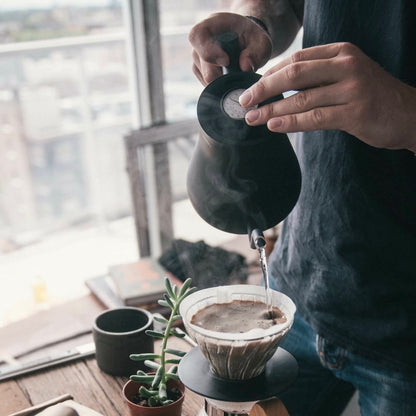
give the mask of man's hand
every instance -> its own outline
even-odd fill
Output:
[[[416,153],[416,89],[405,84],[389,74],[354,45],[347,43],[336,43],[304,49],[297,52],[267,71],[263,77],[240,97],[240,103],[245,107],[250,107],[258,104],[267,99],[286,91],[299,90],[297,94],[247,113],[246,120],[249,125],[266,124],[271,131],[280,132],[289,132],[334,129],[344,130],[370,145],[381,148],[394,149],[408,149]]]
[[[241,50],[239,63],[242,71],[255,71],[269,60],[272,48],[271,39],[263,29],[251,20],[241,15],[232,13],[216,13],[194,26],[189,35],[189,40],[193,47],[193,72],[204,86],[223,74],[221,68],[229,64],[229,57],[216,42],[216,36],[227,31],[234,31],[239,34],[239,38]]]

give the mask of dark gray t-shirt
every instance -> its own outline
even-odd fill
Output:
[[[301,315],[305,317],[318,333],[341,346],[376,360],[387,367],[416,372],[416,157],[408,150],[395,151],[373,148],[344,132],[335,130],[299,133],[296,138],[296,151],[302,170],[302,190],[298,203],[283,225],[282,235],[270,260],[270,268],[279,288],[294,300]],[[304,19],[304,47],[341,41],[353,42],[394,76],[411,85],[416,87],[416,3],[412,0],[306,0]]]

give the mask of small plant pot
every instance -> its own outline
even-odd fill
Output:
[[[144,406],[134,403],[133,399],[136,395],[139,388],[143,383],[140,383],[130,380],[123,386],[123,397],[129,407],[130,416],[181,416],[182,406],[184,400],[185,390],[185,386],[179,381],[173,380],[169,380],[167,384],[167,389],[178,388],[182,393],[180,398],[174,402],[166,406],[150,407]]]

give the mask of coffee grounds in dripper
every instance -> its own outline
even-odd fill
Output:
[[[273,306],[271,318],[266,310],[265,303],[257,301],[243,300],[233,300],[232,302],[226,303],[215,303],[200,310],[192,316],[191,323],[206,329],[219,332],[232,333],[243,333],[258,328],[267,329],[275,325],[286,322],[286,318],[281,310]]]

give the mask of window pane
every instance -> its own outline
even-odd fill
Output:
[[[8,43],[74,36],[80,36],[118,29],[122,26],[122,17],[121,0],[2,0],[0,7],[0,43]]]
[[[123,40],[113,44],[98,46],[79,46],[76,51],[63,49],[44,52],[29,50],[23,56],[11,57],[4,54],[0,58],[0,70],[3,78],[0,84],[0,104],[2,108],[0,126],[3,132],[0,140],[4,156],[8,155],[8,168],[3,169],[2,181],[9,184],[9,197],[2,201],[2,211],[8,219],[2,218],[2,223],[10,227],[37,228],[43,220],[72,219],[83,216],[88,212],[94,215],[92,194],[89,190],[99,178],[92,176],[117,168],[121,176],[125,177],[120,157],[115,161],[111,161],[115,151],[105,143],[110,135],[116,153],[122,150],[122,136],[130,127],[131,111]],[[21,218],[12,219],[9,213],[15,211],[15,200],[22,201],[26,213],[24,222]],[[119,186],[127,191],[127,183],[120,180]],[[107,130],[107,139],[101,140],[102,130]],[[117,191],[109,185],[108,192]]]
[[[213,12],[221,10],[228,10],[232,1],[228,0],[209,1],[189,0],[182,2],[179,9],[177,3],[169,0],[160,0],[160,24],[163,67],[166,116],[168,120],[177,120],[196,117],[196,103],[203,88],[192,72],[192,49],[188,40],[188,33],[193,25]],[[174,201],[182,200],[187,198],[186,189],[186,172],[196,139],[195,137],[190,139],[179,139],[169,144],[169,157],[172,192]]]
[[[191,0],[181,1],[179,8],[177,2],[169,0],[160,0],[160,19],[164,77],[164,88],[166,104],[166,113],[169,120],[196,117],[196,102],[202,90],[202,86],[191,71],[192,59],[192,49],[187,39],[189,31],[193,25],[213,12],[229,10],[232,0],[219,0],[213,1]]]
[[[0,325],[36,309],[32,295],[32,281],[39,276],[45,281],[49,299],[52,303],[87,292],[83,282],[85,278],[105,273],[109,265],[137,260],[137,248],[125,163],[123,135],[131,129],[132,92],[129,87],[126,36],[122,18],[122,0],[2,0],[0,4]]]
[[[122,19],[122,0],[2,0],[0,6],[0,255],[0,318],[0,324],[19,317],[15,309],[24,314],[33,308],[32,283],[39,276],[45,283],[50,303],[87,292],[83,282],[86,278],[106,273],[110,265],[135,261],[138,253],[125,165],[123,135],[130,130],[133,118],[132,91],[129,85],[126,32]],[[231,0],[214,1],[188,0],[179,3],[169,0],[160,0],[162,50],[166,112],[168,121],[196,117],[196,103],[202,89],[191,70],[191,48],[186,37],[193,24],[215,11],[228,9]],[[195,137],[188,139],[180,138],[169,145],[170,173],[175,204],[173,208],[175,227],[183,233],[179,237],[191,239],[204,238],[210,244],[209,234],[216,231],[197,217],[202,227],[196,227],[189,221],[196,216],[186,199],[186,171],[195,141]],[[11,315],[2,315],[6,309],[14,309]]]

